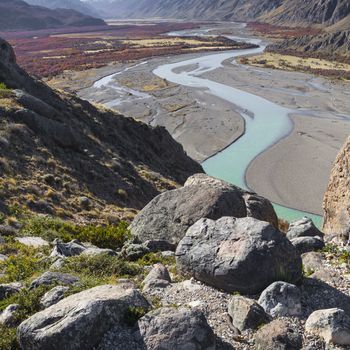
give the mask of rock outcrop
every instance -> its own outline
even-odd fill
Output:
[[[259,221],[253,218],[239,218],[225,217],[215,221],[208,219],[202,219],[197,222],[187,231],[186,235],[180,242],[176,251],[176,260],[178,269],[184,273],[192,275],[197,279],[215,287],[230,292],[238,292],[250,294],[259,293],[274,281],[285,281],[293,283],[298,282],[301,278],[301,257],[287,238],[275,228],[266,222]]]
[[[325,193],[323,205],[324,211],[324,221],[323,230],[330,238],[334,238],[339,242],[345,243],[349,241],[350,227],[350,196],[349,192],[350,184],[350,136],[336,158],[335,163],[331,172],[330,179],[326,193]]]
[[[201,218],[207,218],[215,220],[225,216],[242,217],[250,216],[262,220],[270,222],[272,225],[277,226],[277,217],[271,203],[266,199],[254,194],[245,191],[224,181],[209,176],[204,174],[196,174],[188,179],[182,188],[165,192],[155,198],[142,210],[138,214],[135,218],[130,227],[131,233],[141,241],[145,241],[151,239],[163,239],[176,244],[184,237],[188,228]]]

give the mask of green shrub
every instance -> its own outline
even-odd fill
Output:
[[[15,281],[21,281],[33,276],[36,273],[44,271],[48,267],[49,261],[43,258],[43,254],[47,253],[48,248],[40,248],[38,249],[26,246],[16,241],[9,241],[4,244],[0,245],[0,254],[9,255],[7,260],[0,262],[0,269],[4,274],[4,276],[0,278],[0,283],[7,283]]]
[[[29,290],[27,289],[23,289],[19,292],[1,301],[0,302],[0,311],[4,310],[8,306],[12,304],[18,304],[20,308],[16,312],[16,317],[19,323],[20,322],[26,319],[40,310],[40,300],[45,293],[54,286],[41,286],[34,289]]]
[[[17,341],[16,332],[16,328],[10,328],[0,324],[0,349],[3,350],[20,350],[20,347],[18,342]]]
[[[117,249],[121,248],[126,241],[131,237],[128,227],[128,223],[124,222],[121,222],[117,225],[96,226],[92,225],[79,225],[48,216],[36,216],[23,220],[23,227],[20,234],[26,235],[39,236],[50,241],[57,238],[67,242],[73,239],[77,239],[83,242],[89,242],[101,248]]]
[[[135,263],[132,263],[115,256],[110,256],[106,254],[99,255],[93,256],[82,255],[73,257],[66,259],[64,267],[60,270],[69,273],[74,273],[80,275],[88,276],[98,278],[105,278],[113,276],[120,277],[130,276],[132,277],[142,273],[142,268]]]
[[[0,90],[6,90],[11,91],[11,89],[10,89],[2,82],[0,82]]]
[[[128,326],[132,327],[136,324],[138,320],[146,314],[148,310],[142,307],[135,307],[131,306],[133,307],[129,307],[125,313],[124,317],[124,321]]]
[[[148,266],[153,265],[157,263],[161,263],[164,265],[175,265],[175,258],[170,256],[171,257],[165,257],[160,253],[149,253],[140,258],[135,262],[138,264],[142,266]]]

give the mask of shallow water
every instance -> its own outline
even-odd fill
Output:
[[[289,135],[293,129],[293,124],[289,116],[294,110],[285,108],[259,96],[219,83],[200,77],[202,74],[222,67],[222,62],[226,60],[249,54],[257,54],[264,51],[266,46],[262,45],[258,48],[245,50],[238,50],[206,55],[196,58],[170,64],[162,65],[152,72],[160,77],[176,84],[204,89],[207,93],[214,95],[239,107],[246,126],[245,134],[225,149],[207,160],[202,164],[205,171],[210,175],[227,181],[243,188],[248,189],[245,177],[246,171],[250,163],[260,154],[283,138]],[[319,216],[278,205],[274,205],[278,216],[289,221],[294,220],[306,215],[312,218],[317,225],[321,225],[323,219]],[[243,39],[247,41],[256,44],[262,43],[259,39]],[[238,37],[229,37],[238,40],[244,40]],[[187,71],[178,69],[187,66]],[[188,70],[190,66],[192,70]]]

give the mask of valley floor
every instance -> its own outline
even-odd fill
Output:
[[[350,132],[350,116],[346,113],[350,110],[349,83],[314,76],[309,74],[269,69],[237,64],[228,60],[222,67],[200,76],[261,96],[279,105],[293,110],[290,116],[294,124],[294,130],[290,135],[257,157],[251,164],[246,174],[248,186],[253,190],[279,204],[322,215],[322,201],[332,165],[338,151]],[[174,57],[156,58],[144,62],[124,65],[119,64],[82,72],[72,72],[65,74],[65,80],[57,78],[48,83],[56,87],[64,88],[68,86],[82,97],[118,110],[127,116],[136,118],[152,125],[164,125],[176,140],[182,144],[189,155],[198,161],[202,161],[228,146],[244,133],[244,123],[238,107],[209,94],[205,90],[174,85],[157,77],[151,72],[158,66],[199,56],[199,54],[189,54]],[[113,88],[94,85],[99,79],[117,72],[122,72],[113,77]],[[227,35],[231,29],[226,25],[221,31]],[[242,35],[242,29],[236,30],[231,34]]]

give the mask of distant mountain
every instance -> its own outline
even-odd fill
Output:
[[[344,0],[215,0],[97,0],[86,0],[96,8],[104,8],[109,17],[124,18],[149,18],[153,17],[191,19],[242,21],[257,21],[286,26],[308,26],[312,25],[319,26],[325,29],[326,33],[316,37],[308,36],[291,40],[274,45],[273,50],[280,51],[317,52],[321,51],[326,55],[333,54],[350,56],[349,38],[350,22],[350,0]]]
[[[32,5],[34,5],[46,7],[52,9],[62,8],[67,9],[71,9],[90,16],[94,16],[98,17],[99,15],[95,9],[87,3],[84,2],[80,0],[26,0],[26,2]]]
[[[0,31],[28,30],[32,30],[73,26],[96,26],[106,24],[103,20],[82,14],[74,10],[66,9],[49,9],[45,7],[30,5],[21,0],[0,0]]]

